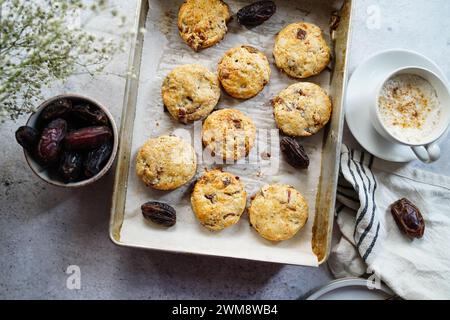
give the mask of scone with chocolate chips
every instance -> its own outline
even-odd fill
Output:
[[[248,155],[254,143],[256,136],[256,128],[252,120],[239,110],[231,109],[223,109],[214,112],[206,118],[203,124],[202,131],[202,137],[203,145],[210,150],[212,156],[219,156],[224,160],[237,160]]]
[[[248,212],[251,224],[256,231],[265,239],[273,241],[280,241],[292,238],[305,224],[308,218],[308,206],[307,202],[300,192],[290,185],[275,184],[265,186],[253,197]]]
[[[234,98],[245,99],[251,98],[259,93],[269,81],[271,71],[267,57],[260,51],[253,47],[244,45],[239,47],[233,48],[227,51],[219,63],[218,70],[219,81],[226,92]]]
[[[274,116],[278,127],[284,134],[292,136],[310,136],[316,133],[326,125],[330,118],[332,110],[332,104],[330,99],[326,92],[319,86],[315,84],[306,82],[301,82],[292,85],[281,91],[276,97],[272,99],[272,103],[274,110]]]
[[[245,209],[246,203],[246,194],[243,183],[237,177],[230,173],[216,169],[207,172],[196,182],[191,197],[191,202],[194,213],[202,225],[211,230],[218,231],[237,223]]]
[[[163,135],[159,137],[149,139],[140,149],[137,156],[136,167],[136,173],[147,186],[160,190],[172,190],[178,188],[192,179],[196,172],[197,161],[195,152],[191,145],[179,138],[174,136]]]
[[[220,86],[216,75],[203,66],[196,64],[189,64],[176,67],[168,74],[163,83],[162,88],[162,96],[163,102],[170,114],[177,120],[183,123],[193,122],[204,118],[212,111],[219,101],[220,95]]]
[[[276,37],[273,53],[277,67],[293,78],[306,78],[320,73],[329,64],[331,55],[329,47],[323,37],[321,29],[317,26],[313,24],[304,22],[299,22],[290,24],[281,30]]]
[[[222,40],[227,31],[227,24],[231,17],[229,10],[228,5],[222,1],[218,0],[186,0],[180,7],[178,15],[178,27],[181,38],[195,51],[212,46]]]

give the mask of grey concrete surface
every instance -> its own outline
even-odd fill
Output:
[[[15,299],[33,298],[40,299],[164,299],[168,298],[217,299],[294,299],[314,288],[325,284],[332,279],[326,267],[310,268],[197,256],[191,256],[123,248],[113,245],[108,236],[109,211],[113,177],[111,172],[99,182],[83,189],[69,190],[52,187],[35,177],[28,168],[20,148],[12,139],[16,128],[25,122],[25,116],[15,123],[10,121],[0,125],[0,298]],[[389,48],[401,47],[419,51],[437,62],[450,78],[450,21],[447,17],[450,12],[450,2],[446,0],[424,1],[355,0],[354,28],[349,66],[351,72],[367,56],[376,51]],[[87,76],[74,77],[63,84],[57,84],[45,93],[48,97],[61,92],[77,92],[92,96],[110,107],[115,118],[119,123],[124,89],[124,79],[111,74],[122,74],[126,71],[127,53],[116,57],[107,70],[110,74],[91,79]],[[81,271],[81,290],[69,290],[66,286],[67,275],[66,270],[69,265],[78,265]],[[448,174],[450,152],[447,142],[444,148],[445,157],[437,163],[426,168]],[[135,2],[114,0],[115,5],[129,17],[133,16]],[[101,20],[92,27],[98,32],[103,32],[107,22]],[[379,28],[373,28],[374,13],[380,18]],[[345,142],[354,145],[354,141],[346,129]]]

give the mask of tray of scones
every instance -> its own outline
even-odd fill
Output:
[[[345,88],[347,51],[349,40],[352,2],[347,0],[252,1],[191,0],[139,0],[135,22],[136,38],[131,48],[130,67],[132,74],[127,81],[121,124],[120,137],[110,222],[110,237],[117,245],[175,252],[247,259],[298,265],[317,266],[326,261],[330,248],[343,121],[342,102]]]

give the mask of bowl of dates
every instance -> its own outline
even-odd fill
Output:
[[[117,129],[113,118],[109,111],[97,101],[84,96],[73,94],[64,94],[52,98],[41,104],[28,120],[26,125],[18,128],[15,134],[17,142],[23,147],[26,160],[33,172],[39,177],[50,184],[63,187],[79,187],[87,185],[101,178],[109,169],[112,165],[118,148],[118,138]]]

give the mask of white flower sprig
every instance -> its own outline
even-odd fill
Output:
[[[111,19],[117,20],[119,24],[124,25],[125,17],[120,15],[116,9],[110,9],[107,0],[91,0],[88,5],[81,0],[42,0],[38,1],[18,0],[0,0],[0,117],[2,121],[6,118],[17,119],[20,115],[32,112],[38,100],[42,100],[41,91],[55,80],[63,80],[74,73],[79,71],[88,73],[92,75],[102,71],[106,64],[117,52],[122,50],[127,36],[125,31],[119,40],[108,40],[103,37],[94,36],[85,30],[83,22],[76,26],[69,21],[81,13],[89,10],[93,18],[101,11],[110,10]]]

